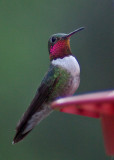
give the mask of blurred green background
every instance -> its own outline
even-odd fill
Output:
[[[28,106],[34,95],[39,84],[48,68],[49,62],[49,58],[47,46],[47,42],[50,35],[60,32],[68,33],[81,26],[86,26],[85,30],[72,37],[71,42],[72,53],[77,57],[81,67],[81,81],[79,89],[76,93],[79,94],[89,92],[113,89],[114,85],[114,48],[113,44],[114,36],[114,25],[113,21],[114,11],[114,5],[112,0],[72,0],[68,1],[62,0],[50,0],[46,1],[42,0],[17,0],[19,1],[11,0],[0,0],[0,160],[77,160],[95,160],[99,159],[106,160],[110,159],[106,155],[104,148],[102,133],[99,120],[77,116],[56,112],[53,113],[38,126],[21,142],[15,145],[11,144],[15,132],[14,130],[19,119]]]

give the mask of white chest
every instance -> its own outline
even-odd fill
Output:
[[[61,66],[61,67],[65,69],[74,77],[79,76],[80,72],[80,67],[75,57],[71,56],[67,56],[67,57],[62,58],[64,59],[59,58],[55,60],[52,61],[52,64],[55,65]]]

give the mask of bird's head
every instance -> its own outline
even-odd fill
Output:
[[[84,27],[82,27],[68,34],[62,33],[53,34],[49,39],[48,43],[48,47],[50,58],[50,60],[53,60],[54,58],[54,60],[58,58],[65,58],[63,57],[73,54],[71,53],[70,44],[70,37],[76,33],[84,29]]]

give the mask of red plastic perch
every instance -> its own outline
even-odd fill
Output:
[[[106,153],[109,155],[114,155],[114,90],[110,91],[100,92],[94,93],[81,95],[60,99],[52,103],[52,108],[61,112],[85,116],[96,118],[100,118],[103,132],[105,148],[106,148]]]

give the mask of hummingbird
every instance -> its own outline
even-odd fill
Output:
[[[81,27],[68,34],[62,33],[53,34],[49,39],[48,42],[48,49],[49,53],[50,63],[48,71],[45,75],[31,103],[26,111],[18,123],[16,129],[16,134],[14,138],[12,144],[16,143],[20,141],[42,120],[48,116],[52,111],[51,107],[50,106],[52,102],[60,98],[73,95],[79,86],[80,80],[80,68],[79,64],[77,60],[72,54],[70,46],[70,37],[80,31],[84,29],[84,27]]]

